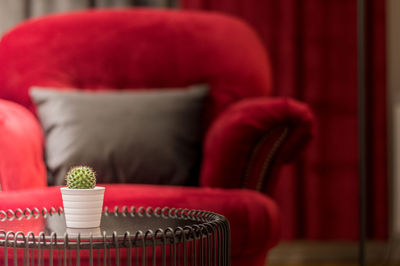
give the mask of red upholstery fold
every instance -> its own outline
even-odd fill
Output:
[[[312,135],[312,125],[313,117],[307,106],[296,101],[285,98],[258,98],[256,99],[246,99],[238,102],[229,107],[212,125],[205,139],[203,160],[201,176],[201,185],[215,187],[234,188],[247,187],[264,191],[267,183],[270,184],[272,180],[260,180],[269,177],[267,173],[273,173],[283,163],[288,162],[293,158],[306,146]],[[264,169],[267,162],[272,169]],[[262,185],[257,187],[258,182]]]
[[[30,188],[45,187],[47,184],[46,175],[46,171],[43,159],[43,135],[39,123],[32,113],[22,106],[12,102],[0,99],[0,177],[1,189],[4,191]]]

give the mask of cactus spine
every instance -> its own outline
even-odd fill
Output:
[[[67,187],[70,189],[91,189],[95,188],[96,184],[96,176],[94,171],[92,168],[85,166],[77,166],[72,168],[71,168],[67,174],[66,179]]]

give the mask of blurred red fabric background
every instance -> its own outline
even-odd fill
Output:
[[[292,97],[307,102],[312,108],[317,118],[317,132],[314,140],[304,156],[293,166],[286,167],[282,172],[274,196],[281,207],[283,218],[283,238],[288,239],[346,239],[353,240],[358,238],[358,137],[357,104],[357,53],[356,0],[347,1],[327,0],[279,0],[182,0],[182,8],[219,11],[243,18],[255,28],[265,45],[272,63],[275,95]],[[367,95],[368,181],[368,237],[376,239],[385,239],[388,234],[387,159],[386,136],[385,1],[377,0],[367,0]]]

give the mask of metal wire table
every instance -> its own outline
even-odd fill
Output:
[[[230,231],[229,224],[226,218],[215,213],[204,211],[183,209],[163,208],[124,207],[120,209],[116,208],[112,211],[105,207],[100,228],[74,229],[65,227],[65,220],[62,208],[34,209],[0,211],[0,259],[1,265],[132,265],[194,266],[230,265]]]

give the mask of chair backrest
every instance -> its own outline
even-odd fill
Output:
[[[91,10],[53,15],[27,21],[16,27],[3,36],[0,42],[0,98],[10,100],[21,104],[34,111],[32,103],[28,95],[29,88],[36,85],[59,88],[104,89],[119,89],[179,87],[197,83],[210,83],[211,91],[207,104],[206,115],[210,120],[232,103],[243,98],[269,95],[271,79],[268,59],[262,45],[253,30],[240,20],[220,14],[188,11],[177,11],[133,9],[123,10]]]

